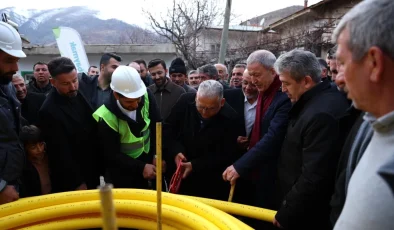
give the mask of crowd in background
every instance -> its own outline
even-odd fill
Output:
[[[33,64],[34,77],[27,85],[22,77],[17,75],[19,58],[25,57],[18,39],[12,47],[2,46],[0,34],[0,205],[23,198],[53,193],[98,188],[100,176],[117,188],[155,189],[156,169],[156,122],[163,122],[163,163],[164,181],[169,183],[176,170],[180,169],[182,181],[176,193],[222,200],[227,200],[231,185],[236,184],[233,202],[277,210],[273,223],[241,218],[254,229],[334,229],[338,230],[365,229],[394,229],[394,126],[394,2],[390,0],[365,0],[349,11],[334,30],[333,39],[336,43],[326,57],[318,58],[309,51],[297,49],[289,51],[277,57],[268,50],[256,50],[248,56],[246,63],[236,64],[230,73],[224,64],[209,64],[188,71],[182,58],[175,58],[168,67],[162,59],[126,61],[114,53],[104,53],[98,66],[90,66],[88,73],[78,73],[71,59],[63,57]],[[18,34],[2,22],[1,28],[8,28],[7,33]]]

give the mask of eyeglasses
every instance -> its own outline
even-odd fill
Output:
[[[217,110],[219,107],[220,109],[220,106],[210,107],[208,107],[200,106],[196,100],[196,106],[197,110],[201,111],[210,112]]]
[[[210,112],[214,111],[218,109],[218,107],[204,107],[196,105],[197,109],[200,111]]]

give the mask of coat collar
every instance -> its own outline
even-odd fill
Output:
[[[324,81],[317,84],[312,88],[304,93],[299,99],[296,103],[294,103],[289,113],[291,115],[296,115],[301,112],[301,111],[304,107],[311,99],[320,94],[324,91],[332,89],[329,81]]]
[[[154,86],[152,87],[152,91],[155,95],[157,93],[155,92],[166,91],[167,91],[171,93],[175,86],[175,83],[171,82],[168,78],[165,79],[167,80],[163,87],[158,88],[155,83]]]
[[[76,116],[75,111],[74,111],[71,109],[69,104],[71,101],[70,99],[64,96],[60,95],[57,91],[55,87],[53,87],[51,91],[51,94],[53,94],[55,102],[59,107],[62,111],[74,120],[82,124],[84,122],[81,116]],[[92,112],[93,115],[93,110],[92,106],[88,102],[84,96],[79,90],[76,98],[71,99],[74,100],[82,100],[82,102],[86,107],[87,105]]]

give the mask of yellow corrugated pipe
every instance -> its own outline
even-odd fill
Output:
[[[100,211],[100,199],[98,190],[85,190],[53,194],[22,199],[18,201],[2,205],[0,205],[0,229],[10,229],[14,228],[33,229],[73,229],[94,227],[98,227],[102,226],[102,221],[99,217]],[[225,212],[229,213],[268,221],[272,221],[276,211],[262,209],[249,206],[221,201],[179,195],[167,193],[162,193],[162,206],[163,229],[252,229],[242,222]],[[127,189],[114,189],[113,194],[117,217],[119,227],[151,229],[156,229],[156,217],[157,213],[156,196],[156,192],[151,190]]]

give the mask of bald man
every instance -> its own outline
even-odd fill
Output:
[[[135,68],[140,75],[141,73],[141,69],[140,65],[136,62],[131,62],[128,66]]]
[[[222,64],[219,63],[214,65],[218,72],[219,77],[221,81],[227,82],[228,80],[228,71],[226,66]]]

